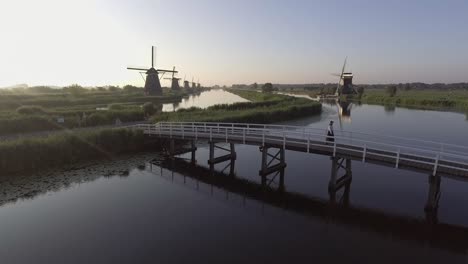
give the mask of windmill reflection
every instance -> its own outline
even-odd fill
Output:
[[[353,104],[353,103],[347,101],[341,100],[337,100],[336,103],[338,109],[338,113],[340,124],[340,126],[342,122],[351,123],[351,111]]]

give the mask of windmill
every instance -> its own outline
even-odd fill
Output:
[[[145,68],[127,67],[127,69],[132,70],[136,70],[142,72],[142,71],[146,73],[145,85],[144,87],[145,95],[162,95],[162,88],[160,82],[159,73],[161,72],[164,76],[164,73],[168,72],[177,73],[177,71],[173,70],[169,70],[155,69],[154,66],[154,46],[152,46],[151,64],[151,68]]]
[[[346,57],[342,68],[341,74],[333,74],[334,76],[338,76],[339,78],[336,91],[335,92],[335,96],[357,94],[357,93],[354,88],[352,83],[353,75],[351,72],[345,72],[346,62],[347,62],[347,58]],[[341,85],[342,80],[343,81],[343,85]]]
[[[184,89],[190,89],[189,81],[186,80],[186,76],[184,76]]]
[[[192,76],[192,89],[195,89],[196,87],[196,82],[195,84],[194,79]]]
[[[179,82],[180,78],[175,77],[175,72],[176,74],[175,67],[174,65],[172,73],[172,77],[170,78],[165,78],[163,79],[170,80],[171,80],[171,89],[174,90],[180,90]]]
[[[198,78],[197,87],[199,90],[201,87],[199,80]]]

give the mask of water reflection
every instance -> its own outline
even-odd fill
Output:
[[[22,200],[29,200],[45,194],[49,192],[57,192],[62,191],[83,183],[94,181],[102,177],[128,177],[132,168],[145,169],[145,159],[149,159],[149,157],[154,157],[153,153],[134,156],[125,156],[118,160],[96,163],[86,163],[78,164],[66,170],[56,170],[46,171],[36,174],[32,174],[5,176],[0,177],[0,206],[10,203],[15,203]]]
[[[340,117],[340,121],[351,123],[351,111],[353,104],[352,102],[346,101],[340,100],[342,101],[337,101],[338,112]]]
[[[326,200],[284,189],[278,188],[279,183],[262,185],[262,180],[253,181],[230,173],[230,169],[217,169],[191,164],[190,160],[168,159],[151,153],[97,164],[80,164],[66,172],[55,172],[50,175],[2,179],[2,193],[16,193],[18,197],[10,199],[0,207],[0,234],[2,263],[153,263],[155,259],[162,259],[164,263],[184,263],[203,258],[208,263],[242,263],[261,262],[276,263],[299,262],[305,258],[320,262],[356,260],[371,260],[378,263],[413,262],[437,263],[443,261],[447,263],[464,263],[468,234],[465,227],[443,224],[429,224],[423,220],[391,215],[378,210],[364,209],[350,203],[352,184],[347,184]],[[288,176],[283,184],[288,186]],[[269,174],[268,181],[275,175]]]
[[[239,96],[220,89],[211,89],[213,90],[204,91],[193,94],[187,97],[183,98],[181,102],[167,104],[163,104],[162,112],[169,112],[176,111],[179,109],[184,109],[192,107],[198,107],[204,109],[211,106],[218,104],[230,104],[240,102],[247,102],[249,101]]]
[[[379,210],[361,208],[350,205],[349,198],[351,191],[351,181],[346,182],[339,190],[330,191],[330,200],[326,201],[295,192],[273,188],[265,182],[255,182],[201,166],[192,164],[182,159],[163,159],[153,160],[151,171],[161,176],[165,173],[170,175],[172,181],[187,183],[187,178],[195,180],[197,186],[193,189],[200,189],[200,183],[208,185],[210,189],[216,188],[226,190],[226,200],[229,192],[244,197],[245,206],[245,197],[256,200],[268,205],[295,212],[316,217],[362,230],[376,232],[385,236],[390,236],[420,244],[452,251],[464,254],[468,246],[468,228],[459,226],[444,224],[437,224],[423,220],[392,215]]]
[[[387,114],[393,115],[395,113],[396,107],[395,105],[384,105],[384,109]]]

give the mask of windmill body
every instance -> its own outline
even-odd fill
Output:
[[[161,84],[159,78],[159,74],[157,70],[153,68],[150,68],[146,73],[146,79],[144,88],[145,94],[145,95],[154,96],[162,95],[162,89]]]
[[[342,76],[343,84],[341,91],[341,94],[345,95],[349,95],[354,94],[356,93],[352,83],[353,75],[352,73],[343,73],[343,78]]]
[[[185,79],[184,84],[184,89],[190,89],[189,81],[186,81]]]
[[[344,72],[345,70],[347,58],[346,57],[344,64],[342,68],[341,75],[340,74],[336,75],[340,78],[338,82],[337,87],[335,94],[335,96],[357,94],[357,93],[354,88],[352,83],[353,75],[351,72]],[[343,82],[343,85],[341,85],[341,82]]]
[[[177,71],[166,70],[156,69],[154,67],[154,45],[152,48],[151,66],[148,70],[148,68],[140,68],[128,67],[126,68],[130,70],[145,71],[146,75],[144,90],[146,96],[157,96],[162,95],[162,89],[159,76],[159,73],[162,72],[163,74],[167,72],[177,73]]]
[[[179,90],[181,89],[179,83],[179,78],[172,78],[171,85],[171,89],[174,90]]]
[[[175,67],[174,65],[173,70],[172,77],[170,78],[164,78],[167,80],[171,80],[171,90],[180,90],[181,88],[179,84],[179,82],[180,78],[175,77],[175,72],[176,74]]]
[[[196,88],[196,84],[193,79],[192,77],[192,89],[195,89]]]

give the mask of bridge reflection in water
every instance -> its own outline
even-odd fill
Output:
[[[390,214],[379,210],[356,207],[350,204],[352,176],[351,160],[331,158],[331,175],[328,189],[329,201],[286,190],[284,166],[277,166],[281,161],[281,153],[274,155],[265,155],[277,160],[275,166],[279,169],[265,175],[263,168],[259,172],[260,178],[257,182],[238,177],[234,174],[235,156],[225,160],[227,165],[220,171],[215,170],[213,166],[204,167],[196,164],[196,161],[168,156],[164,158],[152,160],[150,170],[154,173],[165,174],[164,169],[169,170],[173,181],[175,178],[174,172],[182,176],[186,185],[186,178],[196,179],[197,187],[201,183],[226,190],[226,199],[229,192],[253,199],[272,206],[338,223],[357,228],[408,241],[465,254],[468,247],[468,228],[460,226],[437,222],[437,211],[440,194],[440,184],[441,178],[436,176],[429,176],[429,190],[426,208],[426,220]],[[261,148],[262,153],[266,152]]]

